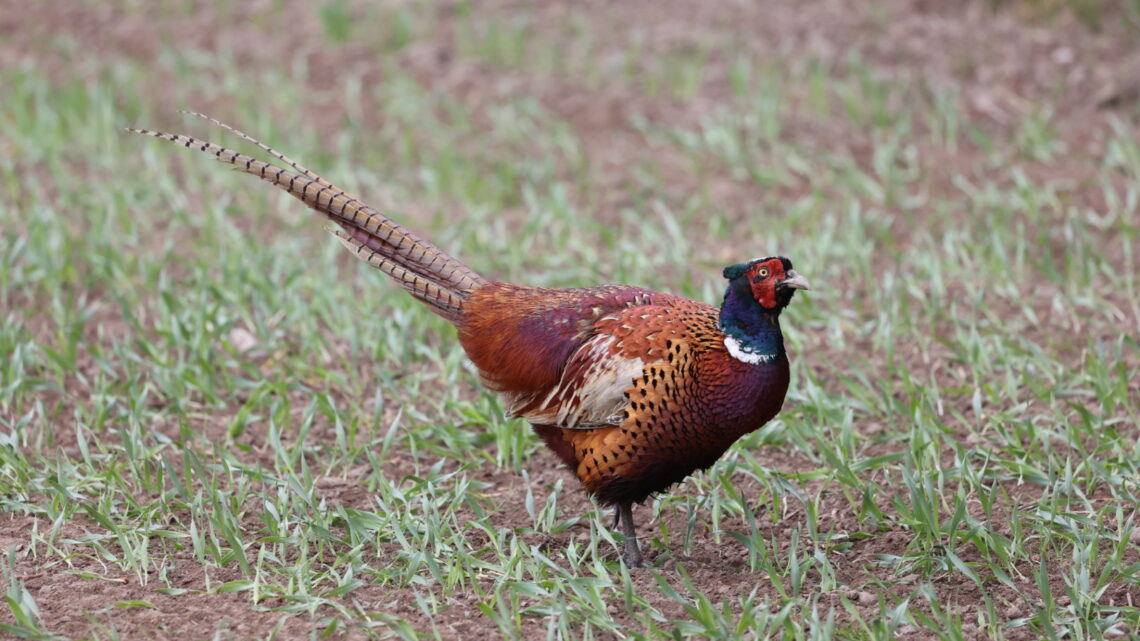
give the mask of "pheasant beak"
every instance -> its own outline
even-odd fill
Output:
[[[783,287],[795,289],[810,290],[810,287],[807,279],[793,270],[789,270],[786,274],[786,278],[778,283],[778,287]]]

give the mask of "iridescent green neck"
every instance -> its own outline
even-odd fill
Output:
[[[769,310],[762,307],[753,296],[746,276],[730,280],[720,312],[719,327],[725,335],[725,344],[732,356],[740,361],[752,364],[761,364],[775,362],[785,353],[782,335],[779,324],[779,309]]]

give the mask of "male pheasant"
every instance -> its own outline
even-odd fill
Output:
[[[778,319],[797,289],[808,289],[807,279],[793,271],[791,260],[778,256],[756,259],[723,269],[728,284],[721,308],[682,297],[629,286],[614,285],[569,289],[527,287],[489,280],[400,225],[290,159],[234,128],[202,115],[290,166],[290,170],[186,136],[138,129],[128,129],[204,151],[286,191],[337,224],[332,231],[356,256],[387,274],[411,294],[457,328],[459,341],[489,388],[501,394],[511,415],[526,419],[550,449],[575,473],[586,491],[615,510],[614,526],[623,525],[622,558],[629,567],[645,566],[635,535],[631,506],[714,463],[736,439],[762,426],[780,411],[789,383],[789,366]]]

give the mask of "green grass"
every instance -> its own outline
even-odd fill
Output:
[[[6,598],[0,631],[22,638],[51,638],[53,631],[18,567],[76,576],[93,586],[128,578],[133,594],[90,616],[89,638],[116,638],[115,621],[168,597],[222,594],[325,633],[382,638],[455,638],[443,621],[475,617],[508,638],[886,639],[914,629],[941,637],[1099,639],[1109,632],[1140,634],[1140,610],[1119,595],[1138,592],[1139,345],[1137,339],[1140,134],[1128,119],[1115,119],[1099,156],[1072,147],[1047,103],[1007,132],[993,132],[961,111],[955,89],[890,80],[869,61],[761,60],[733,41],[658,53],[637,37],[619,45],[588,33],[590,16],[572,14],[554,31],[538,29],[536,17],[458,13],[457,55],[471,64],[685,105],[722,81],[728,94],[691,123],[635,116],[621,127],[638,141],[615,181],[583,130],[525,93],[476,96],[420,77],[385,56],[437,36],[439,16],[421,6],[361,17],[334,1],[310,11],[324,47],[355,47],[374,55],[382,83],[346,71],[335,79],[336,120],[308,120],[329,105],[310,91],[302,65],[244,66],[229,52],[168,46],[153,60],[81,58],[62,76],[31,57],[0,70],[5,96],[0,156],[0,510],[37,519],[2,564]],[[498,399],[482,389],[445,323],[347,257],[296,202],[199,154],[121,132],[128,125],[176,128],[234,146],[235,140],[173,110],[218,105],[213,111],[424,233],[483,273],[508,281],[558,287],[622,281],[718,302],[721,266],[758,254],[786,252],[816,288],[785,313],[794,382],[782,416],[740,443],[713,469],[637,511],[642,542],[661,569],[632,576],[615,560],[615,537],[521,422],[506,419]],[[746,589],[722,593],[710,549],[726,549]],[[1076,153],[1086,171],[1080,177],[1037,171]],[[856,133],[870,152],[860,158],[827,132]],[[189,567],[204,570],[191,588],[177,580]],[[48,46],[64,51],[75,44],[59,33]],[[465,594],[461,613],[447,598]]]

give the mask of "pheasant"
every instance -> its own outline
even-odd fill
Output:
[[[789,383],[789,365],[778,318],[797,290],[810,288],[785,256],[759,258],[724,268],[727,287],[720,308],[683,297],[620,284],[571,289],[528,287],[490,280],[381,213],[259,141],[210,117],[197,114],[260,148],[288,169],[189,136],[132,128],[127,131],[153,136],[206,152],[289,193],[336,224],[329,229],[357,257],[385,273],[428,308],[455,325],[460,343],[487,387],[503,396],[509,415],[525,419],[550,450],[577,476],[586,492],[615,510],[613,528],[622,527],[622,558],[628,567],[646,566],[636,538],[632,506],[715,463],[735,440],[765,424],[780,411]]]

